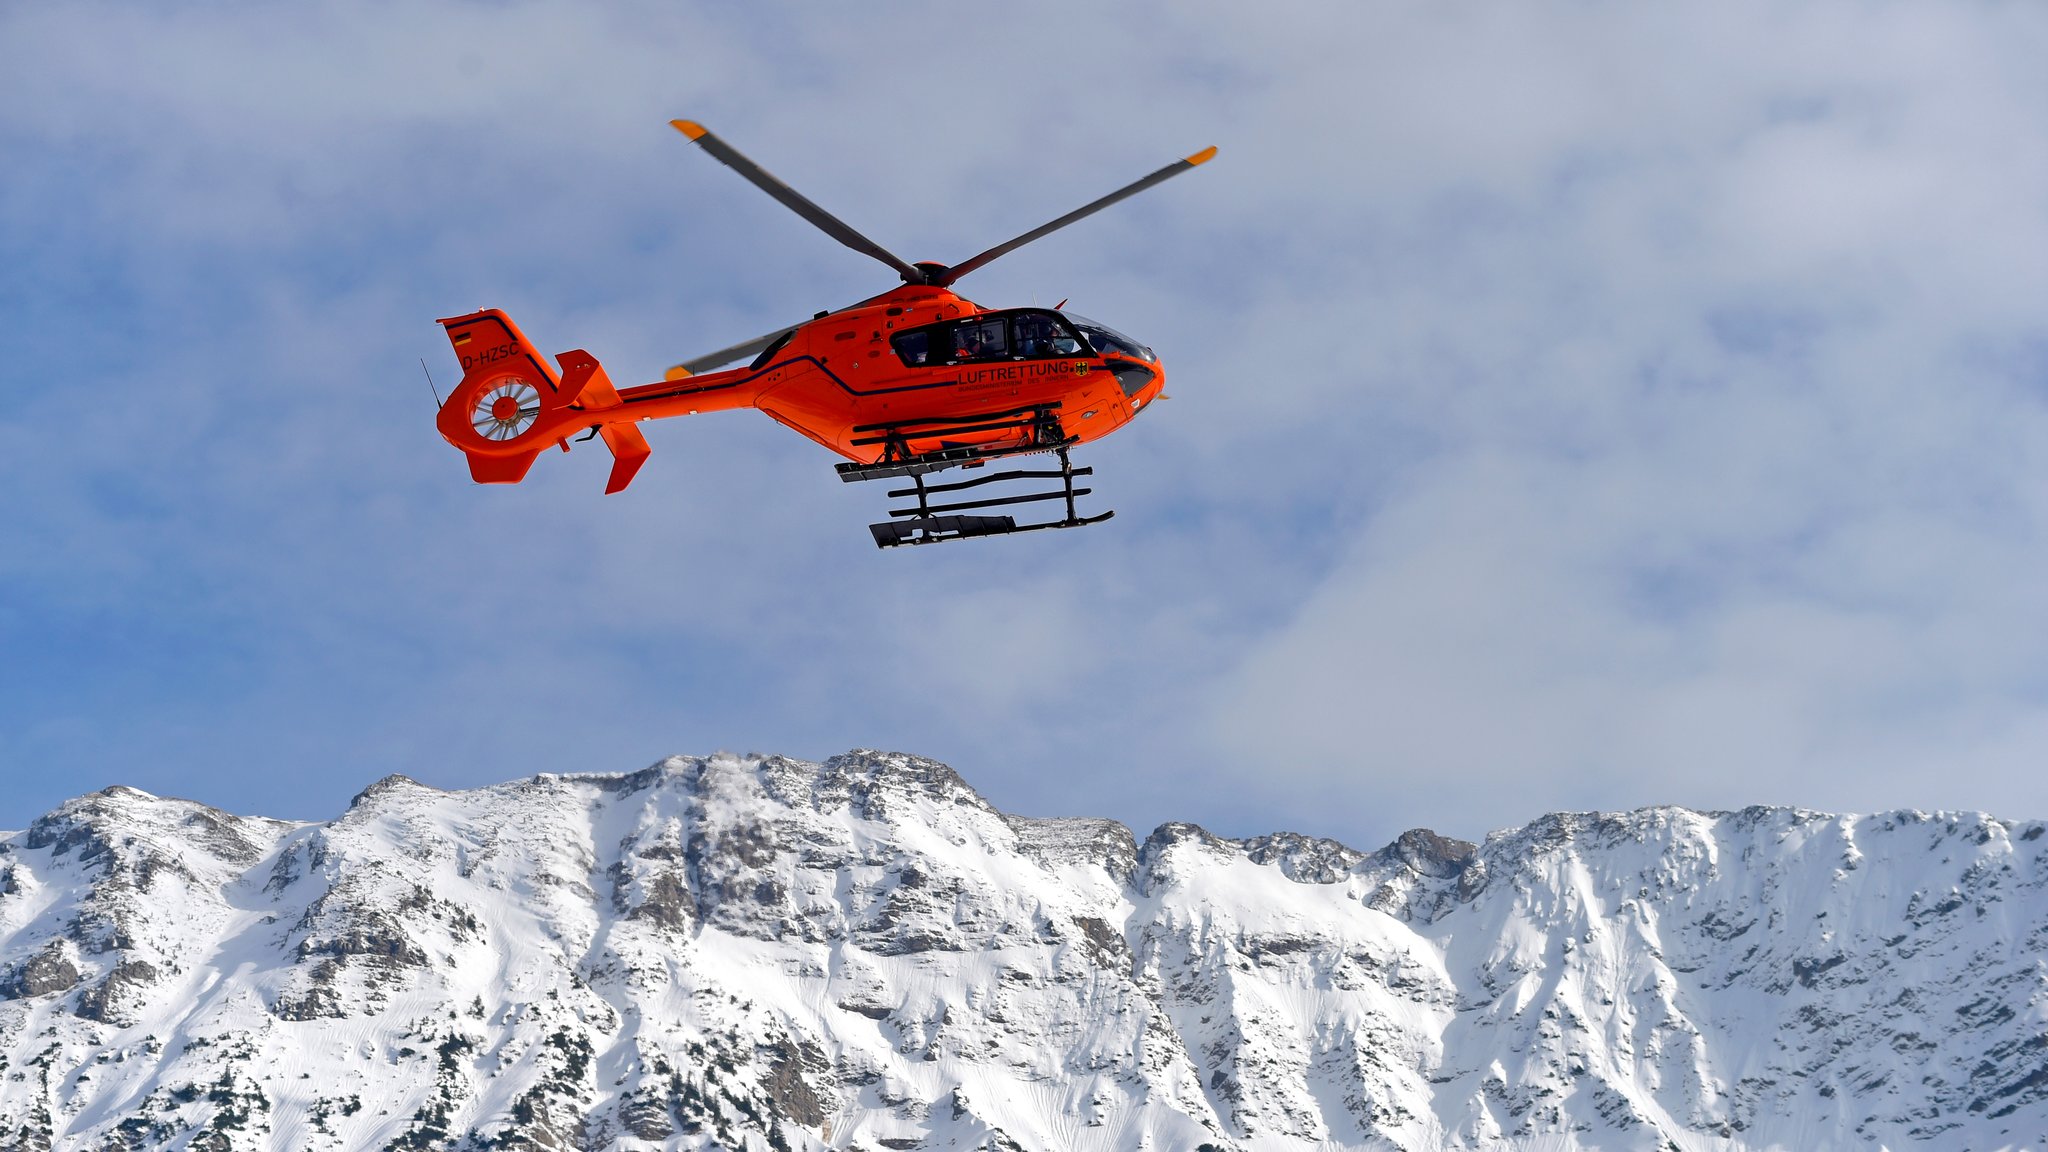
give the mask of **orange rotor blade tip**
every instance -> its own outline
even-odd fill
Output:
[[[1185,158],[1185,161],[1191,165],[1200,165],[1215,157],[1218,150],[1216,146],[1211,146]]]
[[[677,365],[667,369],[664,375],[664,379],[670,381],[683,379],[694,375],[689,369],[681,365]]]
[[[678,119],[670,121],[671,125],[681,132],[688,138],[693,141],[697,140],[707,134],[708,130],[698,123],[690,120]]]

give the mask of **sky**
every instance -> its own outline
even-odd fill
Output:
[[[2048,31],[2048,8],[2023,3],[1754,2],[932,4],[96,3],[0,5],[0,828],[20,828],[68,797],[117,783],[260,815],[325,820],[388,772],[455,789],[545,772],[631,771],[671,754],[899,749],[945,761],[1006,812],[1197,822],[1230,837],[1292,829],[1371,848],[1416,825],[1470,839],[1558,810],[1786,804],[1831,811],[1975,809],[2022,820],[2048,808]],[[626,494],[602,495],[610,457],[594,445],[543,457],[523,485],[479,487],[437,432],[422,357],[444,392],[460,376],[434,318],[500,306],[546,351],[589,348],[620,383],[889,288],[894,274],[817,233],[666,126],[693,119],[907,259],[959,260],[1210,144],[1218,160],[991,264],[957,286],[988,307],[1060,302],[1140,337],[1160,353],[1172,398],[1087,450],[1102,527],[879,552],[863,527],[885,506],[875,486],[840,484],[821,449],[750,411],[644,425],[654,454]]]

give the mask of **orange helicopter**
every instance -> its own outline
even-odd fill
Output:
[[[1098,524],[1114,514],[1079,515],[1074,480],[1093,472],[1070,464],[1068,449],[1116,430],[1162,393],[1164,373],[1151,349],[1105,326],[1056,308],[985,309],[950,290],[954,282],[998,257],[1213,158],[1214,146],[1174,162],[1102,198],[956,265],[905,262],[796,192],[694,121],[675,120],[672,125],[720,161],[838,241],[895,269],[904,284],[883,294],[669,368],[662,382],[618,390],[594,357],[580,349],[559,354],[551,367],[504,313],[494,308],[440,320],[465,373],[437,415],[437,430],[464,454],[478,483],[517,483],[544,449],[600,436],[615,456],[606,493],[625,489],[651,453],[637,422],[660,418],[753,407],[848,459],[837,467],[844,482],[908,477],[913,486],[890,491],[891,499],[916,496],[916,506],[891,509],[889,521],[869,526],[878,547]],[[1059,468],[1015,469],[947,484],[927,483],[932,472],[1028,453],[1054,453]],[[1057,480],[1060,487],[1023,494],[933,502],[933,497],[1007,482]],[[1063,500],[1063,518],[1019,525],[1010,514],[978,514],[987,508]],[[746,367],[710,372],[745,357]]]

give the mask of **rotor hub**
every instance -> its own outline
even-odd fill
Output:
[[[540,391],[529,381],[515,377],[501,380],[483,392],[472,406],[472,426],[478,434],[489,440],[502,442],[514,439],[525,433],[537,421],[541,408]]]

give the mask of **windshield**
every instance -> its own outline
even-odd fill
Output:
[[[1116,353],[1147,362],[1156,362],[1156,358],[1151,349],[1142,345],[1133,339],[1104,325],[1070,312],[1064,312],[1065,318],[1081,331],[1100,354]]]
[[[897,333],[890,339],[895,350],[907,368],[992,360],[1029,359],[1088,355],[1081,341],[1060,314],[1044,310],[993,313]]]

